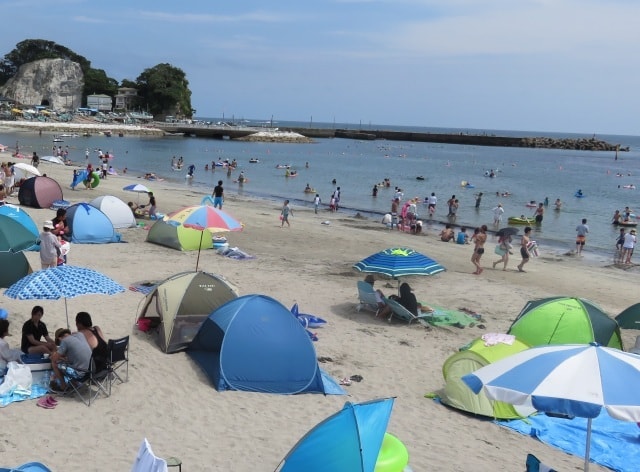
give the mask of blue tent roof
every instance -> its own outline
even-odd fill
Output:
[[[217,390],[237,390],[286,394],[307,393],[312,392],[325,393],[321,371],[318,365],[314,347],[305,330],[295,316],[283,305],[271,297],[253,294],[236,298],[217,308],[203,323],[188,349],[189,354],[206,372]]]
[[[102,211],[86,203],[79,203],[71,206],[67,210],[67,220],[73,243],[105,243],[118,242],[121,236],[115,232],[112,222],[109,219]]]
[[[386,398],[359,404],[346,403],[342,410],[321,422],[308,432],[292,449],[285,458],[279,472],[293,472],[303,470],[307,472],[341,471],[358,472],[373,472],[376,464],[394,402],[394,398]]]

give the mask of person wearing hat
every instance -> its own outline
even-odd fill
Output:
[[[52,221],[48,220],[43,223],[43,230],[40,234],[40,257],[42,269],[52,268],[57,266],[58,257],[61,253],[61,244],[53,232],[54,228]]]
[[[427,306],[423,306],[418,302],[416,297],[408,283],[402,283],[399,288],[399,296],[391,295],[389,298],[396,301],[414,315],[418,316],[423,312],[431,312],[434,310]],[[391,315],[392,308],[387,304],[384,309],[380,312],[379,316],[384,317]]]
[[[631,229],[629,233],[625,234],[622,252],[622,257],[625,264],[631,264],[631,259],[637,239],[636,236],[636,229]]]

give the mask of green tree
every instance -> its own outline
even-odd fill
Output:
[[[136,80],[138,93],[142,100],[143,105],[154,115],[161,115],[174,114],[188,118],[192,117],[191,96],[191,92],[188,87],[189,84],[185,74],[182,70],[166,63],[162,63],[150,68],[144,70]]]
[[[118,84],[117,80],[108,77],[104,70],[90,68],[84,75],[84,96],[91,94],[105,94],[113,96],[117,93]]]

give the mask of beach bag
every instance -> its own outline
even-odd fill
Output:
[[[504,256],[506,253],[507,252],[501,244],[500,244],[496,246],[494,251],[497,255]]]
[[[0,396],[12,393],[18,391],[27,395],[30,395],[32,383],[32,374],[30,369],[27,365],[18,363],[14,361],[8,362],[8,369],[3,382],[0,386]]]

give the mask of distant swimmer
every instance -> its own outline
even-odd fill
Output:
[[[562,205],[561,199],[557,198],[554,204],[555,206],[555,210],[558,211],[561,209]]]

